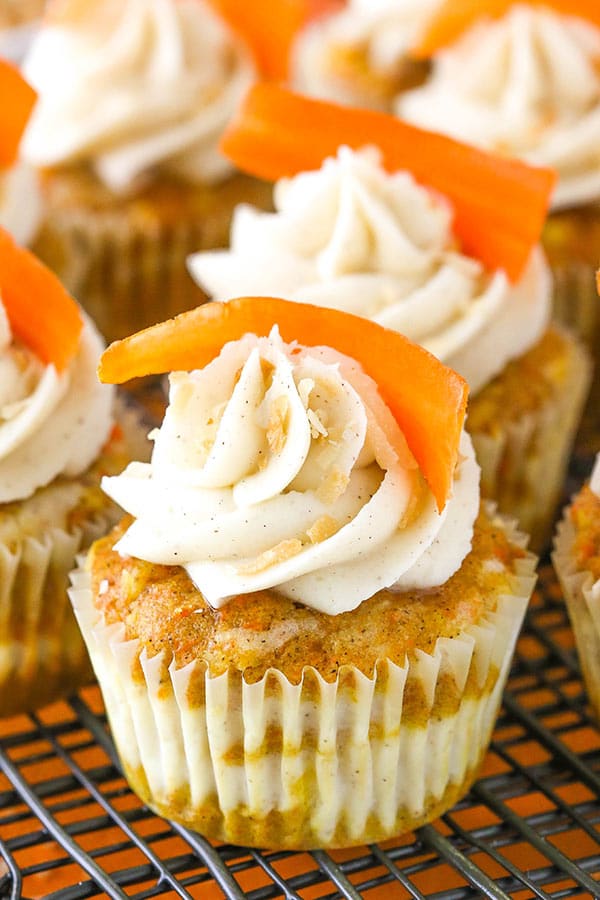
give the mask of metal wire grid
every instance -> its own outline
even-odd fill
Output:
[[[344,852],[282,853],[253,851],[228,845],[215,847],[202,838],[155,816],[136,799],[123,780],[107,731],[97,690],[93,688],[66,703],[35,715],[9,720],[0,739],[0,894],[1,900],[78,900],[89,897],[130,898],[233,898],[304,900],[344,898],[434,898],[440,900],[600,897],[600,734],[588,717],[562,600],[548,566],[519,646],[504,706],[482,776],[466,799],[438,822],[400,840]]]

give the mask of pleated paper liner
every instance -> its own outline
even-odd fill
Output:
[[[46,215],[34,246],[36,254],[56,272],[69,290],[88,311],[108,341],[120,338],[200,304],[207,299],[186,270],[186,259],[192,252],[227,246],[232,213],[237,203],[246,202],[262,208],[271,208],[272,185],[238,174],[215,186],[192,185],[173,180],[158,182],[132,197],[115,197],[84,169],[42,172],[41,186],[46,206]]]
[[[451,638],[439,638],[432,654],[418,650],[400,665],[381,659],[370,678],[352,666],[343,666],[334,682],[328,682],[308,664],[298,685],[290,682],[280,671],[270,668],[258,683],[247,683],[241,672],[231,670],[212,678],[200,658],[179,669],[160,653],[150,658],[137,640],[126,640],[123,624],[104,624],[92,599],[90,576],[84,567],[73,573],[71,597],[103,694],[115,742],[131,786],[152,809],[211,838],[269,848],[343,847],[383,839],[410,830],[440,815],[467,791],[478,772],[490,739],[517,636],[535,580],[535,556],[526,554],[510,578],[512,594],[499,596],[481,620]],[[523,546],[527,540],[506,520],[494,515],[494,526],[504,529],[511,542]]]
[[[559,211],[549,215],[543,234],[543,245],[553,272],[555,282],[554,301],[555,318],[581,337],[597,356],[600,349],[600,308],[597,295],[595,274],[600,262],[600,203],[591,203],[579,208]]]
[[[575,537],[575,529],[568,516],[568,507],[558,526],[552,560],[562,588],[570,620],[572,625],[586,689],[597,720],[600,721],[600,581],[595,581],[592,572],[578,569],[573,552]]]
[[[27,527],[6,532],[6,540],[0,540],[0,717],[44,705],[90,681],[93,674],[86,648],[72,612],[67,593],[69,577],[77,555],[110,529],[123,514],[102,492],[99,485],[101,474],[117,473],[129,459],[148,452],[143,446],[145,439],[137,413],[118,404],[118,420],[122,434],[112,439],[93,466],[77,479],[58,479],[48,487],[38,490],[31,500],[9,504],[3,515],[27,518]]]
[[[591,375],[589,354],[582,343],[563,329],[551,328],[537,346],[522,357],[511,362],[501,374],[470,400],[466,427],[473,440],[477,459],[482,469],[481,484],[482,496],[494,500],[502,513],[516,517],[521,528],[531,536],[531,548],[539,553],[550,541],[557,505],[560,499],[570,455],[588,391]]]

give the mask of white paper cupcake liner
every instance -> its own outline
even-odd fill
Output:
[[[585,341],[593,349],[600,350],[600,305],[596,285],[596,266],[576,260],[553,266],[554,292],[554,317],[556,321],[566,326]]]
[[[517,419],[500,424],[491,432],[473,430],[468,418],[465,426],[473,441],[477,460],[481,468],[481,491],[483,496],[497,502],[500,512],[516,517],[520,527],[530,535],[532,549],[538,553],[549,543],[571,451],[589,388],[591,377],[591,362],[584,346],[574,338],[569,338],[570,346],[568,369],[561,387],[534,412],[522,415]],[[477,403],[477,396],[470,404]]]
[[[489,743],[515,643],[534,582],[535,557],[527,553],[512,580],[513,594],[500,596],[495,610],[455,637],[439,639],[432,654],[419,651],[401,666],[382,659],[371,678],[350,666],[343,667],[334,683],[326,682],[312,666],[305,667],[301,684],[294,685],[277,669],[270,669],[258,683],[247,683],[238,671],[211,678],[200,659],[178,669],[161,653],[151,658],[136,640],[126,640],[123,624],[104,624],[94,604],[88,571],[81,567],[72,576],[71,600],[102,689],[113,733],[126,774],[137,793],[156,811],[210,837],[248,845],[290,849],[349,846],[394,836],[435,818],[466,792],[475,777]],[[496,521],[515,539],[514,528],[498,517]]]
[[[42,705],[64,691],[74,689],[92,678],[92,672],[85,647],[72,616],[67,594],[68,577],[77,553],[108,530],[113,522],[107,517],[96,517],[71,532],[58,528],[51,528],[38,537],[27,537],[11,547],[0,545],[0,715],[6,715],[27,707]]]
[[[113,527],[122,515],[118,507],[107,501],[102,508],[77,516],[77,525],[47,527],[47,521],[53,518],[47,507],[37,529],[31,527],[19,538],[0,542],[0,717],[40,706],[76,689],[94,677],[85,645],[73,615],[67,592],[69,577],[78,554]],[[115,416],[122,430],[128,451],[147,455],[145,436],[137,410],[117,402]],[[69,503],[79,503],[77,481],[56,487],[56,495],[61,511],[61,520]]]
[[[595,581],[591,572],[578,569],[573,552],[573,547],[576,535],[574,527],[569,518],[569,508],[567,508],[563,518],[558,525],[552,560],[562,588],[574,634],[587,693],[596,717],[600,722],[600,580]]]

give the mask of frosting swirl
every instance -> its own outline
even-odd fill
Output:
[[[25,499],[59,475],[74,477],[87,468],[95,458],[108,436],[112,424],[111,411],[113,392],[97,382],[95,368],[104,344],[91,322],[86,321],[81,336],[79,352],[65,371],[59,374],[53,365],[45,365],[27,348],[13,339],[4,307],[0,301],[0,504]]]
[[[407,52],[414,43],[420,30],[439,0],[351,0],[344,10],[312,25],[301,34],[296,43],[292,60],[293,80],[298,90],[313,96],[351,105],[360,105],[364,103],[388,109],[392,98],[391,93],[409,64]],[[359,69],[359,78],[354,65]]]
[[[534,164],[555,168],[560,176],[554,199],[554,209],[594,200],[600,195],[600,29],[585,21],[544,8],[516,4],[502,20],[481,22],[470,30],[453,46],[439,53],[432,76],[426,84],[397,98],[395,111],[404,118],[429,129],[440,131],[483,148],[518,156]]]
[[[452,232],[452,211],[445,201],[417,184],[409,173],[387,174],[380,164],[378,151],[371,147],[358,152],[340,147],[337,158],[326,160],[321,169],[277,182],[274,195],[276,213],[264,213],[247,206],[238,206],[233,218],[230,250],[197,253],[188,260],[191,273],[198,283],[217,300],[243,294],[282,296],[290,300],[331,307],[372,319],[385,326],[400,331],[429,350],[466,378],[473,394],[504,368],[508,361],[529,349],[541,336],[548,321],[550,305],[550,277],[540,252],[535,252],[519,284],[511,286],[504,272],[487,273],[479,262],[460,253]]]
[[[132,463],[122,475],[103,479],[103,489],[137,519],[116,546],[117,551],[156,563],[182,565],[208,601],[217,608],[234,595],[276,587],[278,592],[331,615],[349,610],[384,587],[428,587],[441,584],[458,569],[469,550],[479,504],[478,469],[468,437],[464,435],[453,494],[441,515],[407,447],[401,459],[392,447],[404,444],[398,427],[373,382],[354,361],[330,349],[284,344],[275,329],[268,339],[250,335],[226,345],[219,356],[201,371],[173,373],[170,378],[170,400],[163,424],[152,436],[155,442],[151,464]]]
[[[89,3],[82,13],[50,19],[37,36],[25,63],[26,77],[41,95],[24,137],[23,153],[36,166],[46,167],[88,161],[103,182],[116,193],[132,189],[140,179],[148,179],[157,167],[193,181],[216,182],[230,173],[231,167],[216,147],[225,125],[255,76],[249,53],[201,0],[111,0],[101,3]]]

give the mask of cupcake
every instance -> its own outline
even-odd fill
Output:
[[[240,167],[271,175],[299,173],[276,182],[274,214],[242,206],[234,213],[230,250],[194,254],[189,268],[203,290],[218,301],[244,291],[258,295],[276,295],[364,316],[415,339],[467,379],[472,395],[467,426],[482,466],[482,496],[495,500],[502,512],[516,516],[537,550],[549,539],[571,447],[589,382],[589,362],[584,348],[566,332],[550,325],[551,277],[542,253],[537,246],[553,178],[546,173],[508,164],[438,136],[416,131],[387,115],[350,110],[305,99],[272,86],[257,86],[227,133],[224,146]],[[527,205],[527,216],[496,209],[495,199]],[[345,142],[362,149],[339,148]],[[308,127],[310,142],[301,134]]]
[[[152,809],[211,838],[278,849],[348,846],[391,837],[437,817],[468,790],[486,753],[515,641],[532,587],[535,561],[512,525],[479,501],[477,466],[469,437],[462,430],[467,388],[461,378],[401,335],[345,313],[272,299],[206,305],[109,348],[101,364],[101,378],[113,381],[172,368],[169,405],[149,465],[131,464],[121,476],[104,479],[104,488],[130,515],[108,536],[93,545],[84,567],[74,574],[71,598],[99,680],[122,764],[133,788]]]
[[[0,0],[0,55],[17,63],[22,60],[37,28],[45,6],[45,0]]]
[[[560,174],[543,240],[556,277],[556,317],[573,326],[600,351],[600,321],[593,277],[600,253],[600,7],[580,2],[512,3],[480,3],[475,14],[464,13],[465,3],[448,0],[433,18],[417,52],[434,57],[431,76],[425,84],[396,98],[396,114],[415,124],[444,133],[486,149],[523,158],[532,164],[552,167]]]
[[[41,218],[41,201],[37,178],[33,170],[19,158],[19,144],[36,99],[35,93],[10,62],[0,59],[0,97],[2,101],[0,109],[0,226],[11,233],[19,243],[29,244],[35,235]]]
[[[296,40],[292,57],[291,81],[295,88],[302,93],[348,105],[391,111],[393,101],[400,91],[413,87],[425,80],[428,72],[428,63],[413,59],[408,52],[440,0],[350,0],[343,8],[324,19],[320,19],[301,32]]]
[[[574,633],[586,689],[596,718],[600,720],[600,456],[598,456],[589,482],[576,494],[559,525],[555,543],[553,562],[562,587]]]
[[[90,680],[91,666],[67,598],[68,575],[74,564],[76,554],[109,529],[117,519],[116,508],[99,489],[101,476],[120,470],[131,457],[137,426],[131,414],[122,413],[118,426],[113,419],[113,391],[96,383],[95,368],[104,344],[96,330],[57,281],[28,251],[18,248],[6,231],[0,231],[0,585],[0,716],[38,707]]]
[[[258,73],[249,50],[202,0],[133,0],[106,2],[58,0],[49,7],[44,23],[25,61],[25,72],[40,96],[24,138],[23,156],[40,171],[42,192],[47,212],[35,250],[82,302],[107,337],[117,337],[202,301],[184,267],[185,256],[196,246],[213,247],[225,244],[232,209],[240,200],[269,205],[270,187],[235,171],[217,150],[217,141],[236,104]]]

